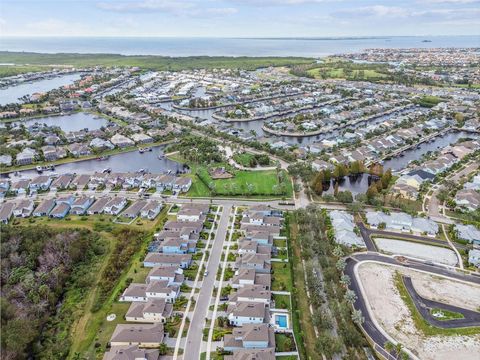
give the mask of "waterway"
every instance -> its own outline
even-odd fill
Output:
[[[57,126],[61,128],[64,132],[77,131],[85,129],[91,130],[95,130],[100,128],[108,124],[108,120],[102,117],[88,113],[83,112],[73,113],[74,114],[65,115],[53,116],[31,119],[19,122],[12,123],[15,125],[23,124],[27,127],[37,124],[44,124],[48,126]]]
[[[0,46],[0,51],[25,51],[47,53],[104,53],[131,55],[195,56],[203,55],[216,56],[293,56],[319,57],[335,54],[356,52],[369,48],[426,48],[449,47],[480,47],[480,36],[386,36],[384,37],[341,37],[251,38],[159,37],[3,37]],[[421,42],[428,39],[432,42]]]
[[[159,155],[163,154],[166,145],[160,145],[152,148],[151,152],[140,153],[139,151],[135,151],[113,155],[105,160],[92,159],[80,161],[72,163],[62,164],[56,166],[54,171],[48,171],[43,173],[47,175],[55,173],[60,174],[70,173],[85,174],[91,174],[95,172],[101,172],[105,169],[109,168],[114,172],[135,172],[142,169],[151,173],[158,174],[165,173],[169,171],[173,173],[186,171],[187,169],[184,165],[171,160],[165,157],[159,159]],[[38,175],[37,170],[27,170],[21,172],[22,177],[33,177]]]
[[[20,102],[19,98],[39,92],[45,92],[67,85],[71,84],[75,81],[80,79],[80,74],[76,73],[74,74],[62,75],[57,77],[35,81],[22,83],[18,85],[0,89],[0,105],[5,105],[11,103],[15,103]]]

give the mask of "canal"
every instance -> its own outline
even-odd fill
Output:
[[[39,92],[46,92],[63,86],[68,85],[81,78],[80,74],[76,73],[77,74],[71,74],[63,75],[52,78],[22,83],[18,85],[12,86],[6,88],[0,89],[0,105],[5,105],[11,103],[16,103],[21,102],[20,98]]]
[[[56,126],[61,128],[63,132],[77,131],[85,129],[91,130],[95,130],[107,125],[108,124],[108,120],[100,116],[84,112],[73,113],[73,114],[53,116],[31,119],[12,123],[18,125],[22,124],[28,127],[35,125],[40,125],[44,124],[48,126]]]

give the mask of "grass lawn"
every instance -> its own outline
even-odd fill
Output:
[[[206,168],[200,167],[198,171],[199,176],[191,175],[193,180],[192,187],[186,195],[192,197],[227,196],[264,197],[286,197],[291,198],[293,193],[292,185],[287,174],[284,172],[284,178],[288,179],[281,184],[275,170],[263,171],[233,171],[235,177],[228,179],[222,179],[212,180]],[[208,184],[214,187],[214,191],[211,191]]]
[[[254,156],[251,154],[244,152],[243,153],[237,154],[234,155],[233,158],[237,163],[245,167],[250,167],[251,161],[251,160]]]
[[[286,239],[274,239],[273,242],[274,246],[279,247],[286,247],[287,245]]]
[[[276,352],[284,352],[295,351],[295,344],[294,339],[293,339],[291,334],[289,334],[277,333],[276,335],[275,333]]]
[[[280,309],[291,309],[290,298],[290,296],[286,295],[272,294],[274,295],[272,295],[275,302],[275,308]]]
[[[125,270],[119,278],[115,287],[112,291],[110,296],[99,310],[95,312],[91,311],[93,305],[97,296],[97,289],[90,294],[88,302],[82,314],[75,323],[70,334],[72,341],[69,355],[69,359],[75,358],[75,354],[79,353],[82,358],[95,359],[97,354],[103,353],[117,322],[125,323],[123,317],[131,303],[121,303],[117,301],[119,293],[125,288],[127,279],[130,278],[135,282],[144,282],[149,269],[143,267],[143,261],[145,252],[147,247],[150,242],[150,236],[146,240],[142,245],[139,251],[132,257],[130,267]],[[141,228],[153,233],[156,226],[162,222],[166,217],[167,210],[165,207],[155,221],[145,221]],[[90,220],[94,229],[98,224],[115,226],[119,226],[112,223],[100,222],[101,217],[95,215],[87,217],[87,219],[79,222],[87,225]],[[106,319],[106,315],[114,313],[118,316],[115,321],[109,323]],[[115,243],[114,237],[109,234],[109,229],[105,229],[104,234],[108,234],[112,238],[110,249],[113,250]],[[102,272],[98,270],[96,282],[100,279]],[[102,266],[107,265],[109,256],[106,256]],[[58,223],[69,222],[64,220],[58,220]],[[133,223],[130,227],[137,228]],[[72,222],[79,221],[72,218]]]
[[[431,309],[430,310],[430,314],[436,318],[436,319],[444,321],[455,319],[462,319],[464,318],[463,314],[446,310],[441,309],[437,308],[433,308]]]
[[[347,76],[344,68],[335,68],[331,69],[327,68],[315,68],[307,71],[308,73],[316,78],[323,78],[322,71],[326,78],[346,79],[373,80],[387,78],[387,75],[371,69],[360,70],[358,69],[352,70],[351,74]]]
[[[282,263],[272,262],[272,268],[273,272],[272,277],[272,290],[277,291],[292,291],[292,279],[290,271],[289,263]]]
[[[422,316],[417,309],[404,284],[402,279],[402,275],[398,272],[394,276],[395,285],[397,288],[403,301],[409,309],[413,320],[417,329],[427,336],[443,335],[446,336],[473,335],[480,333],[480,327],[457,328],[453,328],[445,329],[436,327],[429,324]]]

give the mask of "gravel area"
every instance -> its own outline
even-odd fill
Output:
[[[457,282],[418,272],[411,269],[397,268],[386,265],[370,263],[360,265],[358,272],[372,311],[372,314],[380,325],[389,335],[412,351],[422,360],[450,360],[454,359],[471,360],[478,360],[480,352],[480,335],[464,336],[425,336],[418,331],[411,317],[409,310],[401,298],[395,286],[393,277],[395,270],[412,277],[416,290],[418,281],[429,283],[431,288],[435,290],[434,299],[441,300],[456,298],[458,303],[465,299],[471,299],[470,306],[480,297],[480,287],[476,286],[464,285],[462,293],[456,292],[459,290]]]
[[[457,259],[456,254],[452,250],[440,247],[393,239],[385,238],[374,238],[375,243],[380,250],[387,253],[414,257],[439,263],[454,266],[457,264]]]

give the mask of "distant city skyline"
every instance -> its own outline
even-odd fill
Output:
[[[480,35],[480,0],[410,0],[399,2],[390,1],[314,0],[138,0],[3,0],[0,5],[0,36],[121,36],[196,37],[336,37],[458,35]]]

